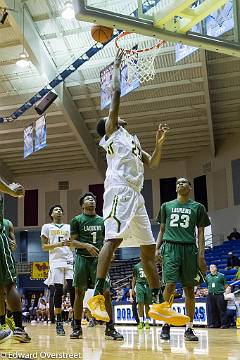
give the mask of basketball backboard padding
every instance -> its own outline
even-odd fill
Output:
[[[182,34],[155,27],[152,21],[148,19],[142,19],[129,15],[114,12],[87,5],[87,0],[74,0],[73,2],[75,11],[75,15],[78,20],[94,23],[106,26],[136,33],[157,38],[168,41],[179,43],[225,54],[232,56],[240,57],[240,44],[236,42],[227,41],[223,39],[192,32],[188,32],[188,34]]]

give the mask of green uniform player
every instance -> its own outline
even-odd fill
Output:
[[[198,340],[192,329],[192,325],[195,309],[194,290],[194,286],[200,278],[199,274],[204,274],[206,271],[206,266],[204,258],[205,241],[204,238],[204,228],[210,224],[210,221],[203,205],[189,198],[191,187],[189,180],[183,178],[179,178],[176,185],[177,198],[162,205],[158,216],[158,220],[161,225],[156,248],[156,255],[158,255],[159,248],[162,259],[163,275],[163,280],[165,284],[164,299],[168,302],[174,293],[177,280],[182,283],[186,298],[186,311],[190,321],[185,332],[185,339],[192,341]],[[170,327],[167,325],[163,327],[161,338],[169,340],[170,336],[169,334]],[[198,230],[198,248],[196,244],[196,227]]]
[[[152,304],[152,292],[150,288],[145,274],[143,268],[141,261],[140,263],[136,264],[133,269],[132,288],[133,292],[136,286],[136,299],[138,306],[139,319],[140,321],[138,325],[138,329],[143,329],[144,325],[144,308],[145,306],[145,311],[146,323],[145,328],[148,329],[150,328],[149,322],[150,320],[148,314],[148,313],[150,309],[149,305]],[[131,303],[133,300],[132,296],[133,294],[131,293],[130,299]]]
[[[15,263],[12,252],[16,247],[16,242],[13,225],[8,219],[4,219],[3,206],[3,197],[0,193],[0,344],[12,336],[12,331],[6,328],[6,320],[5,315],[6,311],[5,306],[5,300],[6,300],[8,311],[13,316],[9,318],[9,323],[15,323],[15,327],[13,327],[13,335],[14,339],[23,342],[29,342],[32,340],[25,331],[22,325],[22,312],[21,299],[16,287],[16,274]],[[22,186],[18,184],[12,184],[8,185],[0,179],[0,191],[4,192],[16,197],[20,197],[24,196],[24,190]]]
[[[74,274],[73,285],[75,288],[74,315],[74,325],[73,332],[70,336],[71,339],[78,339],[82,337],[82,332],[81,323],[83,308],[83,301],[86,290],[94,288],[95,284],[98,259],[98,255],[104,243],[104,219],[96,214],[96,205],[95,196],[89,192],[83,195],[80,200],[80,204],[82,208],[82,214],[75,216],[70,223],[71,229],[71,238],[72,244],[76,249],[76,255],[74,267]],[[110,286],[110,282],[106,278],[104,286],[104,294],[108,312],[108,318],[105,319],[106,325],[105,337],[108,339],[119,340],[123,340],[123,336],[115,330],[112,319],[112,307],[110,294],[109,290]]]

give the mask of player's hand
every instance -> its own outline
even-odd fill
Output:
[[[122,59],[124,52],[124,50],[122,49],[118,49],[118,51],[116,55],[114,63],[115,67],[119,67],[121,64]]]
[[[64,241],[65,245],[63,246],[69,246],[69,248],[72,244],[70,239]]]
[[[157,147],[162,146],[163,142],[164,144],[166,134],[170,129],[168,125],[167,124],[161,125],[163,124],[160,124],[158,130],[156,134],[156,145]]]
[[[17,183],[12,183],[8,185],[10,189],[14,192],[16,197],[24,197],[25,193],[25,190],[23,186]]]
[[[17,247],[16,241],[13,240],[9,238],[8,241],[9,239],[9,244],[12,251],[15,251]]]
[[[204,257],[200,257],[198,258],[198,262],[199,268],[200,270],[203,275],[206,274],[207,270],[207,266],[205,260],[205,258]]]
[[[160,265],[162,265],[162,258],[160,254],[159,255],[159,250],[156,250],[155,255],[155,262]]]
[[[100,250],[93,245],[91,244],[87,244],[86,242],[85,246],[86,244],[85,248],[92,256],[97,257],[98,257],[99,251]]]

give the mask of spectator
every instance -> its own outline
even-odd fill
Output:
[[[209,322],[208,327],[213,328],[218,328],[220,327],[224,329],[228,327],[226,309],[227,311],[226,302],[224,299],[224,291],[227,286],[227,282],[223,274],[219,273],[217,270],[217,266],[211,263],[210,268],[210,273],[206,277],[206,283],[208,287],[207,307],[208,317]]]
[[[119,288],[117,288],[116,291],[117,293],[116,302],[118,302],[122,301],[123,295],[123,289]]]
[[[236,256],[231,252],[228,253],[227,262],[227,269],[229,269],[237,267],[240,265],[240,261],[238,257]]]
[[[234,279],[235,280],[240,280],[240,267],[239,267]]]
[[[233,292],[232,294],[232,290],[231,286],[227,286],[226,290],[225,288],[224,298],[227,302],[227,320],[228,326],[235,326],[236,324],[235,320],[237,307],[236,305],[235,296]]]
[[[228,237],[227,235],[228,240],[239,240],[240,238],[240,234],[235,227],[234,229],[233,227],[233,233],[232,231]]]
[[[37,317],[37,321],[47,321],[48,319],[48,312],[45,300],[42,298],[40,298],[38,304],[37,311],[36,309]]]
[[[36,311],[37,309],[35,296],[34,293],[31,298],[29,310],[30,318],[31,323],[35,323],[36,321]]]

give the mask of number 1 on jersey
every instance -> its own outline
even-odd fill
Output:
[[[97,232],[92,232],[91,234],[93,237],[93,244],[96,244],[97,242]]]

